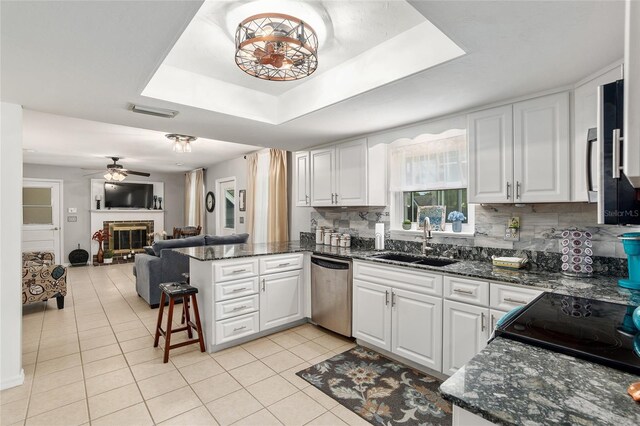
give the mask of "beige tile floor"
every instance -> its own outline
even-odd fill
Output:
[[[365,421],[295,375],[298,371],[353,347],[351,342],[309,324],[288,330],[214,354],[200,353],[194,344],[171,352],[169,364],[162,364],[162,349],[153,347],[153,336],[158,310],[152,310],[136,293],[130,264],[98,267],[70,268],[68,274],[68,293],[63,310],[57,310],[55,301],[26,306],[23,311],[23,361],[26,378],[24,385],[0,392],[0,424],[5,425],[161,425],[369,425]]]

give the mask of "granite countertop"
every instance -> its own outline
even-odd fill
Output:
[[[601,365],[519,342],[500,338],[496,339],[440,386],[440,390],[444,397],[459,406],[498,424],[520,425],[562,424],[636,426],[640,424],[640,403],[636,403],[627,393],[627,388],[631,383],[640,381],[640,377]]]
[[[439,272],[512,284],[527,287],[532,287],[563,294],[623,304],[640,305],[640,291],[633,291],[617,286],[617,277],[599,276],[591,278],[571,278],[558,273],[542,271],[512,270],[495,267],[489,262],[462,260],[456,263],[442,267],[409,264],[401,262],[379,259],[372,257],[389,251],[377,251],[355,248],[342,248],[311,244],[301,244],[298,240],[280,243],[245,244],[192,247],[173,249],[200,261],[210,261],[255,256],[305,252],[323,255],[383,263],[399,266]]]

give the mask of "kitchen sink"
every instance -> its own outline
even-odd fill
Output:
[[[411,263],[415,264],[419,264],[422,265],[440,267],[445,266],[456,263],[459,261],[457,260],[441,258],[426,258]]]
[[[421,257],[403,254],[391,253],[373,256],[373,257],[377,259],[396,261],[400,262],[409,263],[413,263],[420,260]]]
[[[377,259],[388,260],[412,264],[424,265],[428,266],[441,267],[449,265],[458,262],[458,260],[449,259],[443,258],[432,258],[413,255],[394,253],[389,253],[373,256],[373,258]]]

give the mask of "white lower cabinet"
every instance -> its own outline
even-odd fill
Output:
[[[387,350],[391,350],[391,315],[389,307],[390,288],[386,286],[376,284],[364,281],[354,280],[354,288],[353,301],[354,305],[353,314],[353,336],[363,341]]]
[[[489,309],[468,304],[445,300],[444,305],[443,357],[443,364],[442,373],[452,375],[486,346],[489,335],[488,321],[489,317]]]
[[[260,331],[262,331],[292,322],[303,318],[302,289],[302,270],[295,270],[297,271],[286,272],[263,276],[261,277],[260,308]]]
[[[442,316],[442,298],[399,288],[381,285],[358,279],[354,279],[353,335],[358,339],[401,356],[407,359],[436,370],[440,371],[441,365]]]
[[[442,298],[430,296],[394,288],[392,292],[391,339],[391,352],[440,372],[442,359],[441,343],[442,339]]]

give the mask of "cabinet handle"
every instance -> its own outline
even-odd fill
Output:
[[[338,193],[336,193],[335,196],[335,204],[338,204]]]
[[[613,133],[612,166],[612,178],[616,179],[620,179],[620,148],[621,144],[619,143],[624,139],[620,135],[620,129],[613,129]]]
[[[243,327],[238,327],[233,329],[234,332],[245,329],[248,327],[246,326],[241,326]]]
[[[240,269],[238,270],[234,270],[231,272],[235,274],[239,273],[246,272],[246,269]]]
[[[396,294],[392,291],[391,296],[391,306],[394,307],[395,305],[395,298]]]
[[[385,305],[388,306],[389,302],[389,292],[387,289],[385,292]]]
[[[493,314],[491,314],[491,327],[493,331],[495,328],[495,318]]]
[[[455,288],[452,290],[456,293],[460,293],[463,294],[472,295],[474,291],[461,289]]]
[[[517,181],[516,184],[516,199],[520,199],[520,189],[521,185],[519,181]]]
[[[305,195],[305,204],[307,204],[308,206],[309,202],[309,196],[307,195]]]
[[[482,313],[481,314],[481,331],[485,331],[485,316],[484,312]]]
[[[290,262],[286,262],[288,263],[282,263],[277,266],[279,267],[284,267],[290,265]]]
[[[232,311],[237,311],[242,310],[247,308],[247,306],[245,305],[243,305],[232,309]]]
[[[265,290],[266,288],[265,281],[267,280],[263,279],[262,280],[262,290],[263,292],[267,291]]]
[[[511,185],[510,182],[506,182],[506,196],[507,200],[509,200],[511,196],[510,193],[510,189]]]
[[[247,290],[247,288],[246,287],[242,287],[242,288],[233,289],[232,291],[233,293],[238,292],[245,290]]]
[[[525,301],[514,299],[508,297],[503,299],[505,300],[503,301],[514,303],[523,304],[521,305],[525,305],[528,303]]]

